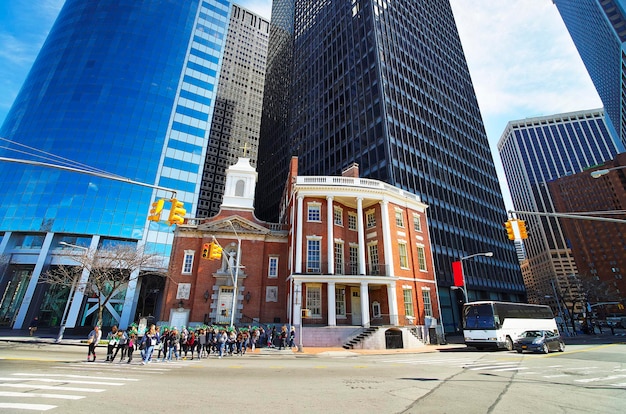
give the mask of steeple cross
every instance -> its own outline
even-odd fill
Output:
[[[241,147],[238,147],[243,150],[243,157],[245,158],[247,154],[250,150],[248,148],[248,144],[247,142],[243,144],[245,145]]]

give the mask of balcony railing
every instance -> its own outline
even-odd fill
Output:
[[[302,265],[303,273],[308,274],[328,274],[328,262],[308,263],[304,262]],[[359,275],[359,266],[355,263],[344,263],[343,265],[335,263],[334,270],[334,275]],[[390,276],[389,265],[383,264],[377,264],[371,265],[367,264],[365,271],[365,275],[370,276]]]

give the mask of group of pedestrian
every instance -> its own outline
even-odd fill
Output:
[[[105,362],[114,362],[119,352],[120,356],[120,363],[127,358],[127,363],[130,364],[133,358],[133,354],[137,346],[137,330],[133,327],[127,331],[119,329],[114,325],[105,339],[107,347],[107,353]],[[95,326],[93,330],[89,334],[87,338],[87,342],[89,346],[87,360],[89,362],[94,362],[96,358],[95,350],[102,337],[102,332],[99,326]]]
[[[126,359],[130,365],[135,349],[140,351],[143,365],[153,362],[153,355],[156,362],[168,362],[181,359],[197,359],[208,358],[211,354],[220,358],[224,356],[243,356],[249,348],[253,352],[259,346],[282,349],[295,347],[295,326],[289,330],[285,324],[278,333],[276,326],[266,328],[260,327],[235,328],[229,329],[223,326],[201,327],[191,330],[184,327],[179,331],[176,327],[163,329],[162,333],[157,325],[151,324],[142,337],[138,339],[137,329],[133,327],[127,332],[114,325],[105,338],[107,347],[106,362],[114,362],[120,353],[119,363]],[[88,336],[88,343],[89,347],[87,361],[96,361],[96,348],[103,334],[97,325]]]

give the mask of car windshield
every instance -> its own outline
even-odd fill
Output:
[[[542,331],[526,331],[522,333],[521,337],[530,338],[538,337],[542,337],[543,336]]]

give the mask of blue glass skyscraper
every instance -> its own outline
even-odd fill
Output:
[[[0,130],[0,137],[4,139],[0,156],[78,164],[136,181],[176,190],[178,199],[184,202],[190,216],[195,212],[207,147],[208,134],[231,4],[226,0],[81,1],[67,0]],[[0,323],[19,328],[40,308],[29,303],[53,303],[44,311],[57,314],[54,303],[65,303],[50,297],[37,282],[40,275],[49,265],[63,262],[62,242],[93,247],[119,242],[144,243],[149,250],[168,256],[173,230],[163,223],[147,223],[147,213],[152,200],[171,197],[171,193],[97,177],[28,165],[0,163],[0,235],[0,254],[9,257],[10,265],[5,269],[0,288],[5,294],[0,303]],[[132,281],[126,292],[108,310],[113,322],[117,319],[122,325],[133,320],[137,290]],[[76,323],[86,323],[88,314],[79,314],[79,304],[70,311]]]
[[[570,34],[603,103],[609,127],[618,142],[621,152],[626,146],[626,4],[626,0],[553,0]]]

